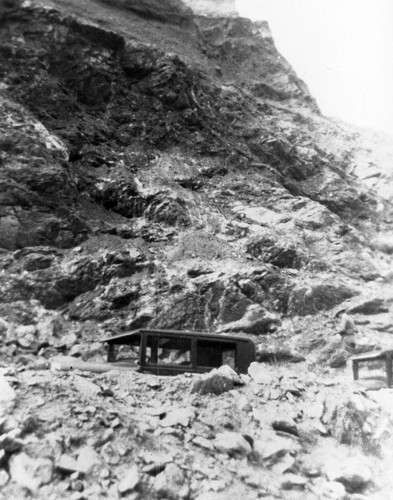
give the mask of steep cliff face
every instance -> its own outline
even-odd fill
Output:
[[[352,353],[390,344],[390,302],[379,297],[392,295],[389,270],[393,245],[385,235],[391,234],[391,196],[385,187],[390,174],[382,169],[384,161],[360,145],[363,138],[357,131],[322,116],[307,87],[276,50],[268,25],[233,16],[224,17],[232,8],[231,2],[217,2],[217,11],[209,12],[204,2],[110,0],[82,2],[75,0],[7,0],[0,3],[0,262],[2,273],[0,289],[0,330],[6,346],[0,349],[1,362],[26,364],[40,356],[43,361],[60,352],[86,356],[103,355],[103,347],[89,344],[110,334],[144,326],[211,331],[242,332],[251,336],[268,359],[307,352],[310,363],[340,367]],[[360,340],[355,348],[332,338],[337,331],[337,313],[361,305],[364,297],[373,299],[380,327],[378,339],[373,338],[359,315]],[[256,493],[251,479],[241,496]],[[197,498],[198,486],[182,498]],[[175,380],[173,393],[187,383]],[[144,498],[152,498],[145,483]]]
[[[277,328],[282,315],[302,315],[324,310],[357,293],[359,275],[369,280],[378,275],[361,229],[376,219],[376,197],[361,184],[350,168],[355,149],[353,138],[340,127],[321,117],[307,88],[276,50],[267,25],[242,19],[195,17],[179,2],[111,2],[81,4],[65,0],[61,2],[10,2],[2,11],[2,163],[3,198],[1,220],[1,246],[10,253],[3,254],[5,272],[9,278],[1,290],[2,302],[37,299],[46,307],[67,306],[71,319],[109,321],[105,328],[115,329],[143,324],[180,328],[227,329],[250,314],[263,324],[261,333]],[[137,291],[129,297],[127,281],[135,268],[129,265],[129,252],[138,254],[144,271],[131,280]],[[66,278],[93,259],[97,276],[84,285],[83,279]],[[107,282],[126,295],[120,307],[112,307]],[[304,294],[309,288],[317,297],[306,301]],[[23,264],[26,257],[38,263]]]

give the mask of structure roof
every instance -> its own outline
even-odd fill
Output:
[[[218,333],[198,332],[189,331],[173,330],[151,329],[139,329],[133,331],[110,337],[104,339],[100,342],[112,342],[116,343],[116,341],[124,340],[146,333],[161,334],[166,335],[186,337],[200,337],[207,338],[213,340],[223,340],[240,341],[247,342],[251,340],[245,336],[223,335]]]

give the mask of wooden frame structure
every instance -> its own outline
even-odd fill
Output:
[[[102,341],[108,344],[108,362],[114,365],[128,367],[140,372],[147,372],[162,375],[174,375],[186,372],[194,372],[198,373],[207,372],[224,364],[228,364],[239,373],[246,373],[251,362],[255,361],[255,344],[251,339],[244,337],[198,332],[150,329],[141,329],[127,333],[107,338]],[[137,356],[120,361],[115,350],[120,346],[127,346],[136,348]]]
[[[393,350],[386,350],[382,351],[372,352],[356,355],[351,358],[354,381],[359,379],[359,372],[360,364],[365,362],[372,361],[378,361],[383,360],[385,363],[386,376],[387,382],[387,386],[390,387],[392,386],[393,378],[392,368],[393,362]]]

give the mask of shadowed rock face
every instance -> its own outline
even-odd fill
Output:
[[[53,1],[46,3],[4,2],[1,11],[1,83],[0,198],[0,232],[1,258],[6,280],[0,292],[3,301],[37,300],[47,308],[65,306],[74,320],[106,320],[113,331],[131,324],[207,330],[247,331],[255,335],[277,331],[284,316],[303,316],[326,311],[359,292],[359,276],[372,280],[379,276],[366,242],[376,220],[377,197],[359,182],[350,167],[352,158],[359,155],[354,135],[321,116],[307,88],[276,49],[267,24],[236,17],[195,16],[181,1],[154,2],[109,0],[81,4],[73,0]],[[233,8],[227,2],[216,9]]]
[[[149,20],[157,21],[165,23],[182,25],[192,25],[191,20],[192,14],[191,10],[185,6],[185,3],[180,0],[107,0],[103,0],[106,4],[115,8],[120,8],[128,10],[135,13],[140,16]]]

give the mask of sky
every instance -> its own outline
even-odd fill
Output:
[[[393,0],[237,0],[237,8],[241,16],[256,20],[268,20],[276,45],[281,54],[290,62],[300,78],[305,81],[324,114],[328,116],[334,116],[353,124],[381,130],[393,134]]]

